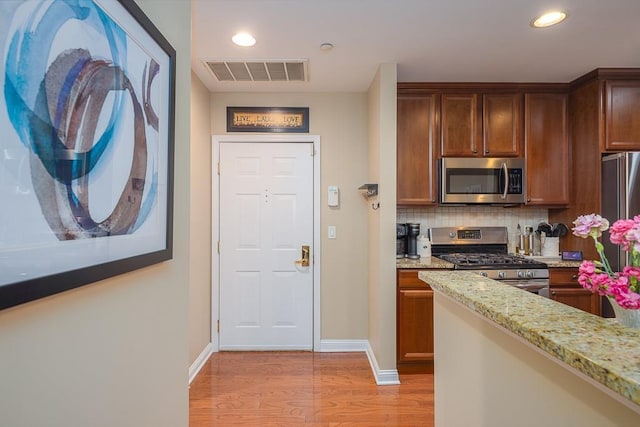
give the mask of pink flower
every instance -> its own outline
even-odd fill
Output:
[[[614,285],[610,289],[612,295],[617,304],[626,309],[640,309],[640,294],[634,292],[630,290],[628,285],[624,277],[621,277],[619,281]]]
[[[628,251],[628,246],[632,244],[635,249],[638,250],[640,249],[640,225],[636,224],[635,227],[628,231],[625,235],[626,238],[628,242],[626,250]]]
[[[632,266],[625,266],[623,269],[622,275],[625,277],[632,277],[636,279],[640,278],[640,267]]]
[[[576,226],[573,229],[573,234],[579,237],[586,238],[590,236],[596,238],[601,236],[603,231],[607,230],[609,226],[609,223],[607,219],[603,218],[599,215],[593,214],[580,216],[572,223]]]
[[[600,271],[592,261],[584,261],[579,268],[579,274],[578,281],[584,288],[589,290],[594,293],[597,293],[601,295],[606,295],[611,282],[611,277],[607,274]]]
[[[586,260],[581,263],[581,264],[579,268],[579,274],[582,275],[589,275],[589,276],[594,274],[596,270],[596,268],[595,264],[591,261]]]
[[[629,243],[627,240],[626,236],[629,231],[633,229],[636,224],[633,220],[626,219],[622,219],[617,221],[611,226],[610,231],[610,239],[613,244],[620,245],[628,252],[629,247]]]
[[[620,306],[627,309],[640,309],[640,215],[636,215],[633,219],[622,219],[617,221],[609,228],[608,220],[596,214],[580,216],[574,221],[573,234],[581,238],[593,237],[601,262],[585,261],[580,265],[578,281],[580,285],[594,293],[608,297],[615,301]],[[598,240],[602,232],[609,229],[610,237],[612,243],[620,246],[630,254],[631,265],[625,266],[622,272],[616,272],[612,270],[604,254],[604,247]]]

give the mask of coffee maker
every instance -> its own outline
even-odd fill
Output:
[[[401,259],[405,257],[407,253],[407,235],[408,233],[407,224],[401,223],[397,223],[397,231],[396,254],[396,259]]]
[[[420,257],[417,251],[417,238],[420,234],[420,223],[407,223],[407,257],[410,259],[419,259]]]

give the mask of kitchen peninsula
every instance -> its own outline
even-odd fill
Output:
[[[420,271],[419,277],[434,290],[435,378],[435,424],[447,426],[582,426],[640,426],[640,331],[620,327],[614,320],[601,318],[574,308],[468,272],[442,271]]]

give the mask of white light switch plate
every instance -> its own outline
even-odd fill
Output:
[[[328,186],[328,206],[333,207],[338,207],[339,205],[339,190],[337,186]]]
[[[328,226],[328,238],[331,239],[336,239],[337,235],[337,233],[336,226]]]

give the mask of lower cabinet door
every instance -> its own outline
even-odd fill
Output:
[[[550,298],[561,303],[571,306],[596,315],[601,315],[600,302],[600,297],[583,288],[552,288],[550,290]]]
[[[399,371],[402,364],[420,362],[430,362],[431,370],[434,355],[433,338],[433,291],[429,289],[400,289],[398,293],[398,361]]]

